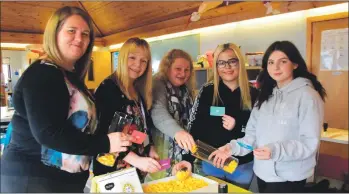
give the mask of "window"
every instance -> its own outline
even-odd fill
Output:
[[[6,57],[7,58],[3,58],[2,61],[2,71],[4,78],[3,76],[4,81],[3,79],[5,85],[7,86],[8,84],[8,82],[11,78],[11,70],[9,62],[10,62],[10,58]]]
[[[117,67],[118,61],[119,52],[113,52],[112,55],[112,72],[116,71]]]

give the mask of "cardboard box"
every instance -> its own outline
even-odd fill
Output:
[[[141,193],[143,192],[141,184],[137,173],[135,168],[131,167],[133,168],[129,168],[111,173],[94,177],[95,178],[92,178],[91,188],[90,192],[93,193]]]
[[[215,181],[204,177],[193,173],[192,176],[193,177],[199,179],[201,179],[208,183],[208,186],[206,186],[202,188],[191,191],[190,193],[218,193],[218,182]],[[165,182],[176,179],[175,175],[170,177],[168,177],[161,179],[149,182],[142,184],[142,186],[144,186],[161,182]]]

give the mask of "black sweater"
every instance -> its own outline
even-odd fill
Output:
[[[52,64],[36,61],[25,71],[17,83],[13,95],[13,100],[15,112],[11,121],[13,128],[11,140],[1,159],[1,174],[18,176],[19,175],[45,177],[73,182],[85,183],[88,177],[88,170],[82,170],[82,172],[68,172],[59,168],[64,166],[62,155],[81,155],[90,156],[109,151],[109,138],[105,135],[98,136],[92,135],[89,131],[89,121],[84,117],[84,123],[86,127],[79,127],[79,120],[72,121],[74,116],[78,115],[87,112],[76,106],[73,109],[77,111],[72,114],[72,104],[76,105],[81,98],[73,98],[75,95],[70,96],[67,83],[64,77],[64,73],[71,84],[74,92],[83,94],[90,97],[91,103],[93,101],[84,84],[75,73],[66,71]],[[53,159],[57,160],[50,164]],[[86,159],[86,163],[91,162]]]
[[[202,87],[194,103],[190,122],[189,126],[190,128],[190,132],[195,140],[199,140],[212,146],[218,148],[230,142],[231,140],[239,138],[244,137],[245,134],[242,130],[243,126],[246,126],[248,120],[250,115],[250,110],[242,110],[241,105],[241,98],[240,87],[232,91],[220,80],[219,87],[219,93],[222,101],[218,100],[218,106],[225,107],[225,114],[231,116],[236,120],[236,124],[234,128],[230,131],[224,128],[222,124],[222,116],[210,116],[210,107],[212,106],[213,92],[213,84],[209,83]],[[249,162],[253,160],[252,152],[246,156],[240,157],[236,157],[239,159],[239,163],[241,164]],[[250,87],[250,92],[253,104],[257,96],[258,92],[255,88]]]
[[[133,143],[128,149],[128,151],[120,153],[113,167],[108,167],[101,164],[95,158],[93,164],[93,171],[95,175],[99,175],[109,173],[122,168],[129,166],[123,159],[129,152],[130,150],[134,152],[138,155],[143,157],[149,155],[150,145],[153,145],[150,129],[154,127],[152,120],[147,110],[142,96],[139,97],[141,101],[144,106],[144,110],[146,121],[147,129],[144,129],[144,124],[142,118],[139,113],[141,105],[140,103],[135,104],[135,101],[129,100],[125,94],[121,90],[115,77],[114,73],[103,81],[97,89],[95,95],[96,100],[96,104],[98,108],[99,121],[97,134],[107,134],[110,125],[114,114],[116,111],[126,113],[130,115],[134,118],[133,123],[137,123],[136,131],[146,132],[149,137],[150,144],[144,148],[144,146]],[[137,168],[141,181],[144,177],[145,173],[141,173]],[[128,130],[123,132],[129,133],[132,131]]]

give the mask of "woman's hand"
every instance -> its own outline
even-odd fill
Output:
[[[208,158],[208,160],[211,160],[213,157],[213,165],[218,168],[223,168],[225,163],[226,159],[230,157],[232,153],[232,150],[229,144],[225,144],[227,145],[221,147],[217,150],[213,152],[212,152]]]
[[[174,165],[172,169],[172,175],[175,176],[177,172],[184,168],[187,168],[187,170],[191,175],[192,170],[192,166],[189,162],[185,161],[180,161],[180,162]]]
[[[127,146],[133,145],[132,144],[133,137],[129,135],[119,132],[115,132],[113,133],[109,133],[108,136],[110,144],[110,148],[109,153],[122,152],[128,151],[127,150]]]
[[[230,131],[231,130],[235,127],[236,122],[234,118],[228,115],[223,115],[222,118],[223,127],[228,130]]]
[[[186,131],[185,130],[181,130],[176,133],[174,138],[179,146],[181,148],[187,151],[188,152],[195,144],[193,137]]]
[[[161,165],[155,159],[148,157],[138,157],[134,163],[133,167],[134,166],[144,172],[153,173],[157,172],[161,169]]]
[[[253,151],[255,158],[259,160],[267,160],[271,159],[271,149],[269,147],[263,146],[265,147],[258,148]]]
[[[160,158],[156,151],[154,146],[151,146],[149,154],[149,157],[155,159],[155,160],[159,160]]]

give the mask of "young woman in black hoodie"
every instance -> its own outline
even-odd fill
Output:
[[[234,139],[240,138],[244,136],[244,128],[249,118],[251,109],[258,93],[256,89],[251,87],[248,81],[244,58],[238,46],[229,42],[228,44],[219,45],[214,52],[213,71],[213,81],[202,87],[195,101],[190,118],[189,129],[194,139],[199,140],[212,146],[218,148],[224,145]],[[209,175],[227,179],[237,185],[248,188],[253,176],[252,164],[253,155],[249,154],[242,157],[238,157],[240,164],[235,172],[232,175],[205,162],[199,163],[195,162],[194,171]],[[225,107],[225,114],[222,116],[210,116],[210,107],[213,106]]]

